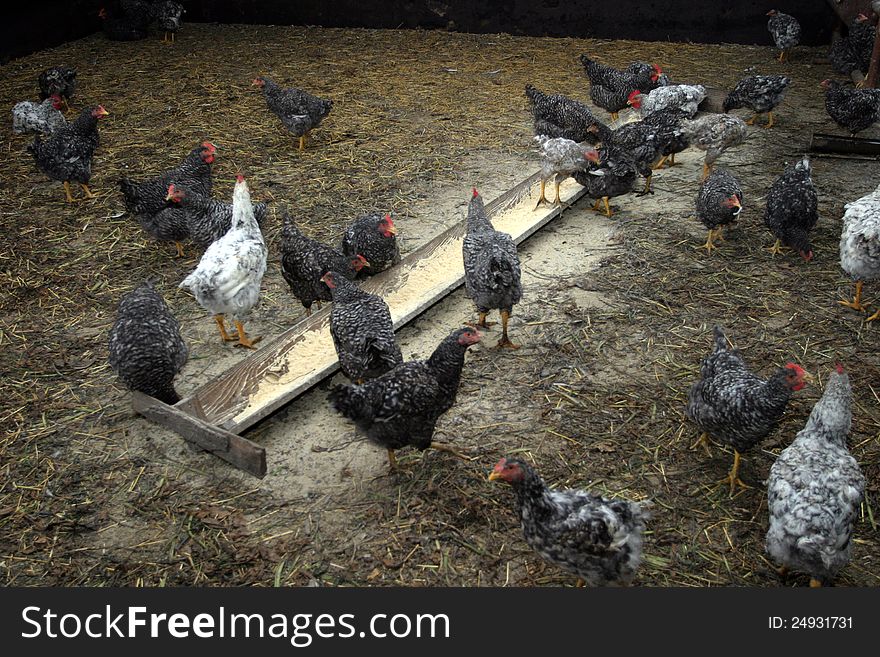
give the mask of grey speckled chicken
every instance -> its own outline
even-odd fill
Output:
[[[675,166],[675,154],[684,151],[689,145],[689,141],[682,127],[682,121],[688,117],[685,112],[675,109],[659,109],[642,118],[642,122],[655,128],[655,136],[658,142],[661,158],[654,166],[654,170],[662,168],[666,164],[670,166]]]
[[[855,280],[855,295],[853,301],[839,301],[843,305],[863,313],[867,308],[861,301],[863,282],[877,280],[880,276],[880,185],[874,191],[852,202],[846,204],[839,249],[841,266],[846,273]],[[880,319],[880,308],[865,320],[872,321]]]
[[[838,364],[835,372],[831,373],[823,395],[814,407],[804,428],[797,435],[791,445],[783,450],[771,468],[768,483],[767,497],[769,516],[769,529],[766,536],[766,551],[776,563],[781,565],[780,574],[785,574],[789,569],[810,574],[812,587],[830,584],[851,558],[853,528],[864,493],[865,479],[856,460],[848,450],[847,439],[851,426],[852,389],[848,376]]]
[[[526,85],[525,92],[530,102],[530,107],[533,118],[535,135],[553,138],[563,138],[578,142],[596,143],[609,134],[611,130],[594,116],[590,109],[585,104],[561,94],[545,94],[531,85]]]
[[[182,16],[185,12],[183,5],[173,0],[167,0],[154,3],[153,12],[158,23],[158,27],[164,32],[163,41],[167,43],[174,43],[176,32],[179,30]]]
[[[171,313],[162,296],[155,290],[152,283],[148,282],[123,296],[118,307],[116,320],[109,333],[109,359],[111,367],[129,389],[139,391],[169,404],[175,404],[180,398],[173,385],[173,379],[187,361],[188,349],[180,334],[180,325]]]
[[[743,195],[741,187],[737,179],[730,173],[723,169],[715,169],[701,184],[696,199],[696,217],[708,228],[707,242],[701,247],[711,254],[712,249],[717,248],[714,243],[718,239],[723,240],[722,232],[724,227],[734,223],[737,219],[742,209]]]
[[[636,502],[602,497],[583,490],[567,489],[558,490],[550,489],[530,465],[522,460],[506,457],[499,460],[488,479],[510,482],[516,496],[516,510],[526,542],[545,559],[578,576],[581,584],[593,586],[628,584],[633,580],[641,563],[643,539],[650,502]]]
[[[253,80],[254,85],[262,88],[268,108],[281,120],[284,125],[294,136],[299,138],[299,151],[305,150],[305,141],[311,130],[319,125],[332,109],[333,101],[319,98],[303,90],[296,88],[282,88],[268,78],[258,77]]]
[[[373,213],[359,216],[346,230],[342,238],[341,247],[342,252],[352,258],[361,255],[369,262],[369,267],[359,269],[358,277],[364,277],[384,271],[400,262],[401,258],[397,236],[398,232],[390,214]]]
[[[60,96],[65,109],[69,109],[68,101],[76,91],[77,83],[77,71],[73,68],[59,66],[55,66],[45,70],[38,75],[38,84],[40,91],[40,99],[44,100],[54,95]]]
[[[545,135],[539,135],[534,138],[538,143],[538,151],[541,157],[541,171],[540,194],[536,207],[548,202],[545,195],[546,181],[554,176],[555,192],[554,205],[561,205],[560,188],[561,182],[578,170],[588,169],[590,161],[598,162],[598,152],[593,148],[583,146],[571,140],[559,137],[551,138]]]
[[[676,110],[690,119],[697,113],[699,104],[706,98],[706,89],[701,85],[668,85],[652,90],[648,94],[640,93],[631,94],[628,103],[638,109],[643,119],[659,111],[666,110]]]
[[[343,374],[357,383],[380,376],[403,362],[402,354],[394,335],[392,319],[387,303],[380,297],[361,290],[356,284],[338,272],[328,272],[320,279],[331,291],[333,303],[330,316],[330,330]]]
[[[814,257],[808,234],[815,226],[818,220],[818,199],[816,190],[811,177],[811,167],[809,158],[805,156],[799,161],[789,165],[771,186],[766,196],[766,205],[764,217],[765,225],[776,238],[776,242],[769,250],[775,255],[782,252],[783,245],[794,249],[808,262]]]
[[[613,145],[629,153],[639,175],[645,178],[645,188],[636,195],[641,196],[649,193],[654,194],[651,186],[654,167],[661,158],[661,153],[664,144],[661,143],[660,134],[661,129],[650,123],[643,121],[634,121],[625,124],[614,130],[611,136],[603,142],[603,147]]]
[[[849,23],[847,35],[832,42],[828,56],[832,66],[835,71],[844,75],[850,75],[855,69],[866,75],[869,68],[876,30],[865,14],[859,14]]]
[[[173,209],[183,210],[187,236],[199,248],[206,248],[226,234],[233,223],[234,205],[174,185],[169,185],[166,197]],[[252,205],[258,226],[262,227],[268,215],[268,206],[264,201]]]
[[[224,315],[232,315],[238,334],[238,344],[251,349],[260,338],[248,338],[241,319],[258,303],[261,282],[266,270],[267,258],[267,249],[255,215],[248,188],[243,176],[238,175],[233,195],[232,220],[229,230],[207,248],[194,271],[182,281],[179,287],[189,289],[202,307],[212,313],[224,341],[234,341],[225,330]]]
[[[734,115],[711,113],[690,120],[682,121],[682,132],[691,145],[706,152],[701,179],[705,179],[715,162],[726,149],[743,144],[747,137],[748,129],[744,121]]]
[[[729,482],[731,495],[737,486],[747,487],[739,478],[740,453],[751,448],[766,437],[779,422],[789,402],[792,392],[801,390],[811,377],[798,365],[791,363],[777,369],[769,378],[765,379],[753,373],[744,361],[739,350],[729,350],[724,332],[718,325],[714,327],[714,350],[702,361],[700,377],[690,388],[685,414],[703,432],[694,447],[701,444],[709,455],[709,437],[713,437],[734,448],[734,464],[728,476],[722,481]]]
[[[585,187],[587,196],[596,200],[593,209],[598,211],[600,203],[604,202],[606,216],[612,217],[609,199],[632,192],[636,179],[639,175],[632,153],[609,142],[598,149],[599,161],[591,166],[587,171],[576,171],[572,175],[576,182]]]
[[[300,300],[306,311],[307,316],[311,315],[312,303],[333,300],[330,290],[320,279],[329,271],[341,273],[347,278],[354,279],[358,271],[370,263],[361,255],[349,256],[303,234],[289,215],[285,213],[283,220],[281,251],[281,273],[295,297]]]
[[[728,94],[723,103],[724,113],[736,108],[747,107],[755,113],[746,123],[750,125],[754,124],[760,115],[766,113],[768,117],[767,128],[771,128],[774,123],[772,110],[779,105],[783,99],[787,88],[791,82],[791,78],[781,75],[754,75],[746,77],[739,81],[733,90]]]
[[[355,423],[358,429],[373,442],[386,448],[392,470],[397,468],[394,450],[410,445],[421,450],[431,448],[459,455],[452,447],[432,440],[437,419],[454,405],[463,369],[466,349],[480,340],[480,333],[471,328],[461,328],[454,331],[442,341],[427,360],[409,361],[378,377],[359,384],[336,386],[327,397],[335,410]]]
[[[51,134],[59,128],[67,125],[67,121],[63,114],[59,111],[62,105],[61,98],[56,94],[38,103],[30,101],[21,101],[12,108],[12,125],[14,134],[23,134],[29,132]]]
[[[508,322],[514,305],[521,300],[522,293],[520,265],[516,246],[509,234],[495,230],[485,210],[482,198],[474,187],[468,208],[467,231],[462,245],[465,275],[466,294],[473,300],[479,313],[479,320],[476,326],[487,328],[486,317],[491,309],[499,309],[502,322],[502,336],[497,346],[517,349],[518,345],[513,344],[508,337]]]
[[[780,52],[778,59],[781,62],[785,60],[786,52],[800,43],[801,31],[801,27],[796,18],[788,14],[783,13],[774,9],[767,12],[769,18],[767,26],[776,47]]]
[[[834,80],[826,79],[820,85],[826,89],[825,96],[825,108],[828,115],[842,128],[846,130],[854,137],[856,133],[868,128],[880,119],[880,89],[860,89],[843,87],[840,83]]]
[[[580,55],[580,60],[590,81],[590,96],[595,105],[604,109],[610,113],[612,120],[617,120],[619,111],[626,107],[632,92],[637,91],[647,93],[657,88],[662,71],[658,66],[640,62],[633,62],[625,70],[621,71],[594,61],[585,55]]]

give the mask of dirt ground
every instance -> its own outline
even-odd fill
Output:
[[[880,585],[880,544],[873,510],[880,486],[880,400],[876,391],[878,328],[834,302],[851,291],[836,255],[844,204],[877,187],[877,162],[815,157],[812,164],[821,202],[812,263],[762,250],[773,242],[762,223],[763,194],[787,162],[804,154],[812,131],[836,132],[825,113],[819,81],[832,75],[820,49],[798,49],[781,65],[770,48],[472,35],[437,32],[186,25],[173,47],[158,42],[109,43],[100,34],[12,62],[0,71],[2,106],[35,96],[38,71],[61,62],[78,67],[80,86],[73,107],[102,102],[112,115],[103,121],[93,183],[98,199],[67,205],[60,184],[46,180],[25,151],[29,138],[1,134],[9,191],[0,199],[1,359],[6,382],[0,404],[0,567],[5,585],[333,585],[478,586],[573,585],[573,578],[539,559],[522,540],[508,487],[486,482],[486,473],[503,454],[524,453],[554,486],[574,486],[655,503],[639,586],[805,585],[803,576],[780,581],[762,550],[768,519],[764,483],[774,457],[802,426],[836,360],[848,367],[856,394],[850,446],[869,480],[850,563],[837,585]],[[746,210],[729,240],[710,257],[694,249],[706,236],[692,216],[702,153],[688,151],[655,177],[655,195],[617,197],[612,219],[593,213],[584,198],[521,246],[525,291],[511,326],[519,352],[496,351],[492,333],[468,355],[457,404],[438,424],[438,437],[469,452],[471,462],[435,452],[400,451],[403,472],[389,476],[385,451],[364,441],[326,405],[326,392],[341,376],[320,385],[246,433],[268,449],[268,475],[260,481],[186,445],[177,435],[132,414],[128,395],[107,365],[106,339],[120,295],[152,275],[181,324],[192,355],[177,383],[184,395],[247,355],[218,341],[213,322],[177,284],[197,263],[198,253],[175,259],[173,246],[153,242],[124,214],[116,178],[159,172],[206,138],[218,144],[215,194],[230,199],[236,171],[247,174],[254,198],[271,200],[270,260],[260,305],[246,324],[250,334],[272,337],[304,315],[279,274],[280,214],[287,208],[311,235],[332,242],[360,211],[392,210],[407,253],[463,217],[472,184],[490,201],[537,169],[524,84],[588,100],[587,83],[576,57],[583,52],[622,67],[636,58],[657,62],[675,79],[728,89],[747,72],[785,72],[794,80],[772,130],[752,126],[747,143],[720,158],[743,182]],[[727,471],[733,455],[716,445],[711,458],[690,447],[698,434],[682,415],[687,392],[708,349],[716,322],[762,373],[793,359],[820,379],[795,396],[778,430],[745,457],[741,477],[753,487],[731,498],[715,484]],[[334,100],[333,112],[301,154],[249,83],[259,73]],[[443,335],[474,315],[461,289],[398,332],[405,358],[426,357]]]

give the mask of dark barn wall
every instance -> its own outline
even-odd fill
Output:
[[[198,22],[241,23],[346,27],[447,29],[465,32],[488,33],[504,32],[516,35],[591,37],[595,38],[759,44],[770,45],[766,13],[771,7],[797,16],[803,27],[802,42],[806,45],[827,44],[837,19],[826,0],[605,0],[589,2],[573,0],[442,0],[181,0],[187,11],[184,20]],[[81,37],[100,29],[99,7],[115,5],[114,0],[21,0],[7,10],[0,26],[0,57],[3,61]]]

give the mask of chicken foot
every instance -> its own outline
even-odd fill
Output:
[[[493,326],[497,324],[497,322],[487,322],[486,320],[488,313],[481,311],[479,313],[479,319],[477,323],[469,322],[465,324],[473,328],[478,328],[489,329]]]
[[[867,307],[861,303],[861,298],[863,281],[859,280],[855,282],[855,293],[852,301],[839,300],[838,303],[846,307],[862,312],[866,312]],[[871,320],[876,319],[879,312],[871,316]]]
[[[777,238],[773,246],[768,248],[768,249],[774,256],[778,254],[782,254],[787,247],[783,247],[780,239]]]
[[[692,450],[698,446],[702,446],[708,456],[711,457],[712,455],[709,445],[710,441],[710,437],[708,432],[703,432],[694,444],[689,448]]]
[[[604,201],[605,209],[605,214],[607,217],[611,217],[613,213],[611,212],[609,202],[609,197],[605,196],[597,199],[591,209],[598,212],[601,212],[600,207],[600,203]]]
[[[654,190],[652,188],[652,175],[649,175],[646,179],[644,189],[640,192],[635,195],[640,197],[649,194],[654,194]]]
[[[508,325],[510,314],[510,312],[506,310],[501,310],[500,312],[502,323],[502,336],[496,346],[499,348],[520,349],[520,345],[513,344],[508,337]]]
[[[471,461],[473,460],[473,458],[465,455],[460,452],[453,447],[444,443],[432,442],[429,447],[436,450],[446,452],[451,454],[461,459]]]
[[[704,161],[701,178],[700,179],[701,182],[705,180],[708,176],[712,169],[712,167]]]
[[[233,341],[237,338],[231,336],[227,333],[224,320],[224,316],[221,314],[215,314],[214,317],[220,332],[222,340],[225,342]]]
[[[734,463],[727,477],[726,477],[718,483],[729,483],[730,487],[730,497],[733,497],[735,491],[737,486],[744,489],[751,489],[752,487],[744,483],[738,476],[738,472],[740,465],[741,457],[738,451],[734,448]]]
[[[260,336],[252,339],[247,337],[243,325],[239,320],[234,320],[238,335],[238,344],[250,349],[254,349],[256,343],[262,339]]]
[[[541,179],[540,184],[540,196],[536,204],[534,210],[544,203],[549,203],[548,199],[546,199],[545,193],[546,181],[543,179]],[[558,189],[557,192],[558,195]]]
[[[713,229],[708,230],[706,243],[702,245],[693,247],[697,249],[705,249],[710,256],[713,249],[718,247],[713,243],[717,239],[724,241],[721,235],[721,228]]]
[[[70,189],[70,185],[68,181],[64,181],[63,184],[66,196],[67,203],[72,203],[76,201],[75,200],[71,193]]]
[[[184,249],[182,243],[178,241],[174,241],[177,251],[177,256],[180,257],[184,257]]]

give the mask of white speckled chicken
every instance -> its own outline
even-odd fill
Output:
[[[714,326],[714,350],[702,361],[700,377],[690,388],[685,414],[703,432],[694,447],[701,445],[709,455],[709,437],[713,437],[734,448],[734,462],[731,471],[723,481],[729,483],[731,496],[737,485],[748,488],[738,477],[741,453],[753,447],[770,433],[781,418],[789,402],[792,392],[801,390],[812,377],[799,366],[791,362],[779,368],[767,379],[761,378],[750,370],[738,350],[729,350],[724,333],[720,326]]]
[[[328,272],[320,279],[330,289],[333,303],[330,316],[330,330],[339,360],[341,370],[348,378],[358,383],[380,376],[403,362],[401,350],[396,341],[389,307],[382,298],[362,290],[353,282],[338,272]]]
[[[783,450],[771,468],[768,483],[767,497],[769,516],[769,529],[766,536],[766,550],[775,562],[781,565],[780,574],[785,574],[789,569],[811,575],[810,587],[830,584],[851,558],[853,529],[865,488],[865,479],[856,460],[848,450],[847,439],[851,426],[852,391],[850,381],[840,364],[830,376],[823,395],[813,408],[805,427],[797,435],[791,445]]]
[[[479,313],[478,327],[487,328],[486,316],[491,309],[499,309],[502,322],[502,337],[496,346],[514,349],[519,348],[508,338],[508,323],[513,306],[521,300],[522,292],[520,265],[516,245],[509,234],[495,230],[485,210],[482,198],[474,187],[468,209],[467,230],[462,247],[464,264],[466,293],[474,302]]]
[[[839,249],[841,266],[845,272],[855,280],[855,293],[853,301],[839,301],[843,305],[862,312],[867,309],[861,300],[863,282],[877,280],[880,276],[880,185],[874,191],[846,205]],[[880,308],[865,320],[872,321],[880,319]]]
[[[755,113],[746,123],[750,125],[754,124],[760,115],[766,113],[768,117],[767,128],[771,128],[774,124],[773,109],[781,103],[791,79],[782,75],[754,75],[746,77],[739,81],[733,90],[728,94],[723,103],[724,112],[743,107],[749,108]]]
[[[410,445],[420,450],[431,448],[462,456],[452,447],[432,440],[437,420],[455,404],[467,348],[480,340],[480,333],[472,328],[462,328],[454,331],[444,339],[427,360],[414,360],[399,365],[390,371],[365,383],[336,386],[327,397],[335,410],[355,423],[359,430],[373,442],[387,449],[391,469],[397,468],[394,450]]]
[[[656,112],[664,110],[675,110],[691,118],[697,113],[699,104],[706,98],[706,89],[701,85],[670,85],[656,88],[647,94],[638,93],[631,94],[628,103],[639,111],[643,118],[651,115]]]
[[[303,90],[296,88],[282,88],[268,78],[258,77],[253,80],[253,85],[262,88],[268,108],[281,120],[284,125],[294,136],[299,138],[299,151],[305,150],[305,141],[311,130],[319,125],[332,109],[333,101],[319,98]]]
[[[341,244],[341,251],[351,258],[361,255],[369,263],[369,267],[360,269],[358,276],[363,277],[381,272],[398,263],[401,258],[397,236],[398,232],[390,214],[372,213],[358,217],[345,231]]]
[[[555,138],[550,138],[545,135],[539,135],[534,138],[538,143],[538,151],[541,157],[541,170],[540,197],[535,207],[548,202],[545,195],[546,181],[554,176],[555,192],[554,205],[560,205],[560,186],[562,181],[576,171],[588,169],[591,159],[598,162],[598,154],[594,148],[583,146],[571,140],[559,137]]]
[[[723,169],[716,169],[701,183],[697,196],[695,205],[697,218],[707,227],[708,233],[706,243],[699,248],[705,248],[709,254],[717,246],[713,243],[717,240],[725,241],[722,235],[723,228],[736,221],[742,209],[743,193],[738,180],[730,173]]]
[[[786,52],[800,43],[801,31],[801,27],[796,18],[788,14],[783,13],[774,9],[767,12],[768,19],[768,29],[776,46],[780,51],[778,59],[781,62],[785,60]]]
[[[769,250],[775,255],[781,253],[783,245],[794,249],[808,262],[814,257],[809,238],[809,234],[818,222],[818,196],[811,177],[811,167],[809,158],[805,156],[800,160],[789,165],[771,186],[766,196],[766,205],[764,217],[765,225],[776,238],[776,242]]]
[[[683,120],[682,125],[682,131],[690,145],[706,152],[701,179],[705,179],[715,162],[726,149],[745,143],[748,132],[747,124],[735,116],[726,114],[710,113],[691,120]]]
[[[188,349],[180,334],[180,325],[171,313],[162,296],[155,289],[150,281],[123,296],[118,306],[117,317],[109,335],[109,363],[127,388],[145,393],[168,404],[175,404],[180,398],[173,385],[173,379],[187,361]]]
[[[251,349],[260,338],[251,339],[246,335],[241,318],[258,303],[261,281],[266,270],[267,258],[267,249],[255,216],[248,188],[243,176],[238,175],[233,195],[232,223],[227,233],[212,243],[204,253],[196,269],[182,281],[180,288],[189,288],[201,306],[213,314],[223,341],[236,340],[227,334],[223,317],[228,314],[233,316],[238,335],[238,344]]]
[[[516,510],[526,542],[545,559],[578,576],[580,585],[595,586],[629,584],[634,578],[641,562],[643,540],[650,503],[606,498],[583,490],[569,489],[555,490],[550,488],[529,464],[519,459],[505,457],[498,462],[489,476],[489,481],[502,480],[510,483],[516,496]]]
[[[61,97],[56,94],[38,103],[30,101],[21,101],[12,108],[12,117],[13,133],[22,134],[29,132],[51,134],[57,129],[67,125],[67,121],[60,110],[62,105]]]

